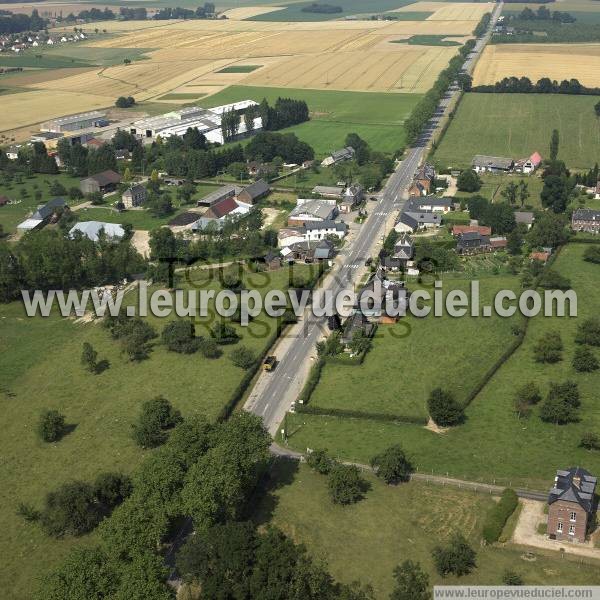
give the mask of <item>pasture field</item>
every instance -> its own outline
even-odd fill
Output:
[[[405,135],[402,123],[421,96],[414,94],[348,93],[333,91],[309,90],[246,86],[232,86],[217,94],[203,99],[197,104],[207,107],[230,103],[247,98],[260,102],[265,97],[272,105],[280,96],[306,100],[311,114],[311,121],[284,130],[284,132],[294,132],[302,139],[313,146],[318,157],[322,157],[343,145],[346,135],[352,132],[358,133],[376,150],[393,152],[404,144]]]
[[[462,198],[468,198],[474,195],[482,195],[491,202],[498,202],[505,201],[502,192],[507,186],[511,182],[518,184],[522,179],[527,183],[530,196],[526,202],[525,207],[529,206],[538,209],[542,209],[540,196],[543,186],[543,182],[541,178],[537,176],[529,176],[516,174],[506,175],[483,174],[479,176],[483,182],[481,189],[479,191],[471,193],[458,191],[455,197],[458,201]],[[520,203],[517,199],[517,207]]]
[[[379,325],[372,348],[361,366],[327,363],[322,372],[319,384],[308,404],[319,408],[345,410],[427,419],[427,399],[432,389],[442,387],[451,391],[459,402],[463,401],[514,338],[510,330],[520,319],[503,319],[497,316],[485,319],[473,318],[455,318],[445,315],[440,318],[419,319],[409,315],[394,325]],[[487,277],[480,280],[482,302],[491,303],[494,294],[501,289],[518,289],[516,277]],[[444,290],[459,289],[469,293],[470,281],[443,276]],[[390,372],[394,373],[394,377],[379,377],[382,365]],[[464,343],[471,339],[485,340],[485,344]],[[440,360],[430,361],[430,356],[444,357]]]
[[[582,564],[556,552],[535,550],[535,562],[522,559],[523,549],[508,545],[501,547],[479,545],[485,513],[493,506],[493,500],[482,494],[417,482],[388,487],[372,476],[366,476],[371,488],[360,502],[349,506],[335,506],[327,494],[327,478],[310,470],[305,464],[296,465],[289,462],[276,464],[274,476],[255,517],[259,524],[271,523],[280,528],[297,542],[305,544],[310,554],[326,560],[333,576],[346,584],[356,580],[372,585],[377,599],[389,598],[393,587],[392,570],[406,559],[418,561],[429,576],[431,585],[501,585],[503,570],[510,569],[521,574],[526,585],[598,584],[600,577],[593,564]],[[444,542],[451,533],[458,530],[463,533],[477,553],[477,568],[470,574],[459,579],[453,576],[441,579],[435,571],[431,556],[432,547]]]
[[[56,540],[45,536],[37,525],[27,523],[14,514],[21,501],[40,506],[45,494],[62,483],[73,479],[92,480],[99,472],[112,471],[132,472],[147,453],[137,447],[131,437],[131,425],[137,417],[142,402],[162,394],[187,416],[200,412],[214,419],[246,372],[230,363],[229,355],[236,346],[224,346],[222,358],[208,360],[199,355],[182,355],[169,352],[158,342],[148,359],[137,364],[128,362],[120,351],[120,345],[98,323],[80,323],[56,317],[31,319],[26,317],[21,303],[0,306],[0,352],[3,358],[0,368],[0,404],[3,415],[3,432],[0,442],[2,488],[0,492],[0,524],[2,528],[0,578],[3,599],[30,600],[37,578],[58,563],[73,546],[90,544],[95,534],[75,539]],[[75,429],[57,443],[48,445],[38,440],[35,430],[39,414],[45,408],[58,409]],[[261,317],[242,331],[242,344],[260,352],[266,343],[265,329],[273,330],[274,321]],[[101,358],[110,361],[110,367],[100,375],[89,374],[80,364],[82,343],[87,341],[92,344]],[[270,273],[269,289],[287,289],[287,270]],[[248,274],[245,285],[267,292],[260,275]],[[192,277],[199,286],[219,289],[216,281],[204,283],[200,272]],[[160,333],[166,321],[149,316],[150,321]],[[207,335],[205,324],[197,327],[198,335]],[[127,302],[136,302],[135,291],[127,295]],[[299,272],[309,274],[309,267],[301,267]]]
[[[15,180],[8,183],[0,177],[0,196],[7,196],[13,203],[0,207],[0,223],[5,234],[13,234],[16,230],[16,226],[27,218],[30,214],[36,210],[38,205],[48,202],[52,197],[49,193],[49,183],[60,182],[67,190],[74,186],[79,187],[79,179],[66,174],[52,175],[42,175],[38,174],[27,177],[23,177],[20,184]],[[42,199],[38,202],[35,198],[36,189],[42,192]],[[71,201],[65,198],[68,204],[75,204],[82,201]]]
[[[544,156],[548,154],[548,148],[553,129],[558,129],[560,136],[559,158],[572,169],[589,169],[600,160],[600,122],[594,115],[594,105],[598,99],[591,96],[543,95],[531,94],[493,94],[469,93],[464,95],[455,116],[433,155],[433,160],[438,166],[469,167],[474,155],[481,154],[496,156],[509,156],[515,159],[526,157],[537,150]]]
[[[289,444],[298,449],[325,447],[346,459],[366,462],[377,452],[394,443],[401,443],[410,454],[420,471],[444,474],[476,481],[488,482],[546,490],[551,483],[556,467],[579,465],[593,472],[600,471],[600,453],[587,451],[578,445],[584,432],[600,430],[600,407],[597,401],[597,390],[600,383],[600,373],[577,374],[570,365],[575,349],[574,338],[578,323],[583,319],[596,315],[600,309],[600,299],[595,291],[600,280],[600,267],[582,260],[586,244],[571,244],[563,249],[553,267],[569,279],[578,297],[578,318],[549,318],[539,316],[531,320],[524,343],[500,369],[466,410],[467,423],[439,434],[415,425],[357,419],[318,417],[305,414],[288,415]],[[545,396],[549,382],[561,382],[571,378],[578,383],[581,396],[580,422],[559,426],[541,422],[536,409],[529,419],[519,419],[512,408],[515,389],[530,381],[536,382]],[[551,330],[560,332],[564,346],[563,361],[553,365],[535,363],[533,356],[533,346],[542,334]],[[487,337],[476,335],[456,337],[443,351],[444,360],[432,360],[450,378],[445,361],[463,345],[469,346],[473,352],[493,351],[495,347]],[[380,365],[379,378],[390,381],[389,356]]]
[[[548,77],[559,81],[566,79],[576,78],[585,86],[591,87],[600,86],[600,44],[490,44],[485,49],[475,69],[473,80],[474,85],[493,84],[506,77],[516,76],[520,77],[524,76],[528,77],[534,82],[543,77]]]

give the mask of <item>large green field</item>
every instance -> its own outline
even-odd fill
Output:
[[[318,157],[322,157],[341,147],[348,133],[355,132],[369,142],[373,149],[388,152],[394,152],[405,144],[404,121],[421,96],[414,94],[400,94],[326,91],[244,86],[232,86],[216,94],[201,100],[198,105],[209,107],[230,103],[246,99],[252,99],[259,102],[265,97],[272,104],[280,97],[288,97],[306,101],[311,112],[311,121],[283,130],[283,132],[294,132],[303,140],[312,145]]]
[[[302,414],[289,416],[290,445],[301,450],[324,446],[346,458],[367,461],[378,451],[392,443],[399,442],[409,451],[420,470],[451,475],[472,480],[522,485],[544,490],[550,485],[555,469],[579,464],[592,472],[600,472],[600,453],[588,451],[578,447],[582,436],[587,431],[600,432],[600,406],[597,400],[597,391],[600,384],[600,373],[578,374],[572,369],[571,362],[575,349],[574,334],[581,319],[596,315],[600,309],[600,298],[596,292],[600,274],[600,267],[582,260],[585,244],[569,244],[561,253],[554,265],[559,272],[569,278],[578,296],[578,318],[550,318],[539,316],[531,320],[524,343],[500,369],[466,410],[467,422],[443,434],[437,434],[415,425],[376,422],[365,419],[318,417]],[[528,419],[518,419],[513,410],[514,393],[517,387],[530,381],[537,382],[544,395],[551,381],[561,381],[572,378],[579,384],[581,396],[580,422],[557,426],[542,422],[536,412]],[[480,353],[495,351],[494,340],[485,335],[466,335],[453,340],[437,353],[431,352],[430,361],[444,370],[446,360],[464,346],[472,348],[471,366]],[[553,365],[541,364],[534,362],[532,349],[539,336],[550,330],[560,331],[565,348],[562,361]],[[398,371],[389,368],[389,359],[379,365],[379,378],[390,383]],[[414,353],[420,341],[415,338]]]
[[[594,106],[598,99],[592,96],[549,95],[527,94],[492,94],[470,93],[463,97],[456,114],[433,156],[434,162],[438,165],[468,168],[475,154],[511,157],[515,159],[526,157],[537,151],[546,158],[553,129],[558,129],[560,136],[559,158],[573,169],[588,169],[600,160],[600,121],[594,116]]]
[[[272,485],[259,507],[257,519],[260,523],[269,522],[281,528],[298,543],[304,543],[311,554],[326,560],[334,578],[346,583],[356,581],[373,586],[376,599],[388,599],[393,586],[392,572],[395,566],[407,559],[420,562],[429,575],[431,585],[502,585],[502,573],[508,569],[518,572],[526,585],[600,584],[600,571],[592,564],[581,564],[580,559],[574,560],[557,552],[534,550],[535,560],[524,560],[522,548],[514,546],[480,546],[480,539],[484,516],[494,502],[490,497],[463,490],[416,482],[389,487],[369,475],[370,489],[363,500],[351,506],[334,505],[328,497],[326,478],[312,471],[305,465],[282,464],[277,467]],[[444,542],[453,531],[459,531],[468,538],[477,553],[477,567],[468,576],[440,578],[435,571],[430,557],[433,547]]]
[[[427,419],[426,399],[433,388],[442,387],[451,390],[462,403],[513,339],[511,328],[517,321],[496,316],[485,319],[469,318],[456,318],[445,315],[438,318],[417,318],[409,315],[394,325],[379,325],[373,349],[368,353],[362,365],[327,364],[323,370],[320,382],[310,401],[311,406]],[[516,277],[491,277],[480,280],[482,302],[489,303],[499,289],[517,289]],[[459,289],[469,293],[469,280],[443,278],[444,290]],[[393,374],[392,378],[381,376],[383,370]]]
[[[0,305],[0,406],[3,417],[3,431],[0,440],[0,476],[3,482],[0,493],[0,523],[3,533],[0,543],[0,586],[2,597],[12,600],[29,600],[37,577],[60,561],[74,544],[89,543],[90,538],[57,540],[46,537],[36,525],[28,524],[14,513],[21,501],[40,507],[44,495],[66,481],[74,479],[90,480],[103,471],[132,472],[145,454],[131,439],[131,425],[138,415],[141,402],[162,394],[186,415],[202,413],[214,418],[229,399],[246,372],[232,364],[228,356],[237,346],[225,346],[219,359],[206,359],[199,354],[183,355],[169,352],[157,341],[149,359],[133,364],[121,353],[119,345],[101,325],[58,318],[27,318],[20,303]],[[40,412],[45,408],[58,409],[74,429],[58,443],[48,444],[39,441],[35,431]],[[274,325],[273,319],[262,315],[241,331],[243,345],[261,352]],[[265,275],[247,274],[246,285],[263,291],[287,288],[288,272],[282,270]],[[109,369],[98,375],[92,375],[80,365],[82,342],[92,343],[100,358],[110,361]],[[207,283],[205,271],[192,274],[192,279],[198,286],[219,289],[216,280]],[[166,320],[148,317],[160,334]],[[203,320],[196,333],[206,336],[207,330]],[[300,272],[308,274],[308,267],[299,266]],[[131,292],[129,302],[135,302],[135,292]]]

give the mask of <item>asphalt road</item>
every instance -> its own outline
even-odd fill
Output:
[[[404,204],[403,195],[410,185],[416,170],[426,155],[426,147],[451,102],[459,93],[458,87],[453,86],[442,100],[434,116],[414,146],[408,150],[404,159],[390,177],[381,194],[381,198],[378,203],[368,202],[369,217],[361,227],[356,237],[349,247],[341,252],[333,271],[334,277],[327,279],[326,288],[332,290],[334,297],[344,289],[351,288],[360,269],[368,258],[373,255],[384,234],[384,227],[392,212],[399,213]],[[317,318],[308,310],[305,318],[303,332],[283,353],[277,352],[278,365],[270,375],[268,383],[252,394],[244,408],[262,417],[267,428],[273,434],[277,431],[277,427],[291,404],[287,394],[292,382],[297,381],[299,366],[308,362],[315,353],[315,345],[326,330],[326,318]],[[477,41],[476,45],[465,61],[464,71],[471,72],[479,55],[489,40],[494,25],[503,8],[500,2],[495,8],[488,33]]]

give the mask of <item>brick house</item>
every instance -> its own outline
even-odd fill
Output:
[[[132,208],[140,206],[144,204],[146,200],[147,194],[145,187],[141,185],[133,185],[122,194],[122,201],[126,209],[127,208]]]
[[[574,231],[582,231],[596,234],[600,232],[600,211],[586,208],[579,208],[573,212],[571,226]]]
[[[554,482],[554,487],[549,491],[548,504],[548,510],[547,533],[551,539],[584,543],[588,527],[596,507],[595,493],[597,478],[592,476],[589,472],[579,467],[574,467],[567,470],[558,470]]]

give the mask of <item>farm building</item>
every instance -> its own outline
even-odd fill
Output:
[[[547,532],[550,538],[562,541],[579,542],[585,542],[588,526],[596,509],[595,502],[595,495],[597,478],[592,476],[588,471],[579,467],[573,467],[567,470],[557,470],[553,486],[549,493],[548,502],[548,511]]]
[[[531,228],[535,219],[534,213],[532,212],[515,211],[514,216],[515,216],[515,220],[517,224],[521,223],[526,225],[527,229]]]
[[[106,113],[101,111],[90,111],[92,112],[81,113],[53,119],[43,123],[39,129],[43,132],[63,133],[107,125]]]
[[[240,202],[247,204],[254,204],[269,194],[271,190],[270,186],[262,179],[246,187],[240,192],[238,193],[237,197]]]
[[[221,125],[223,114],[234,110],[242,114],[247,108],[258,105],[252,99],[239,102],[207,109],[196,106],[192,106],[158,116],[140,120],[133,123],[129,132],[141,138],[155,138],[159,136],[163,138],[174,136],[182,136],[189,128],[196,129],[205,136],[209,142],[224,144],[224,139]],[[254,121],[254,131],[262,130],[262,119],[258,116]],[[241,119],[238,132],[240,134],[246,133],[245,119]]]
[[[146,202],[147,192],[145,187],[141,185],[133,185],[127,190],[122,194],[121,198],[125,208],[132,208],[140,206]]]
[[[109,193],[115,191],[117,186],[121,181],[121,175],[111,170],[107,170],[84,179],[80,183],[80,188],[83,194],[89,194],[99,192],[103,194]]]
[[[573,212],[572,217],[571,224],[573,231],[581,231],[596,234],[600,232],[600,211],[586,208],[579,208]]]
[[[226,185],[219,188],[197,201],[197,206],[211,206],[224,199],[237,196],[241,192],[243,188],[233,185]]]
[[[477,155],[473,158],[472,167],[477,173],[502,173],[511,171],[514,165],[514,161],[510,158],[481,155]]]
[[[121,239],[125,236],[125,231],[120,224],[108,223],[96,221],[86,221],[75,224],[69,231],[69,236],[72,238],[79,233],[94,242],[98,241],[103,234],[108,239],[112,241],[117,241]]]
[[[520,160],[515,163],[514,168],[515,172],[526,174],[530,174],[536,171],[537,168],[539,167],[543,160],[541,156],[538,152],[534,152],[529,158]]]
[[[297,205],[290,213],[288,219],[288,225],[293,226],[304,226],[307,222],[322,221],[329,221],[334,219],[338,214],[338,209],[335,200],[317,199],[297,199]]]
[[[334,186],[323,186],[317,185],[312,189],[312,194],[327,198],[332,198],[339,199],[344,191],[344,187]]]
[[[217,228],[221,228],[224,221],[229,217],[247,214],[253,206],[237,201],[232,197],[228,197],[214,204],[207,209],[192,226],[192,231],[201,231],[212,225]]]
[[[343,213],[349,213],[357,207],[364,199],[364,190],[358,183],[347,187],[343,192],[341,201],[339,204],[339,210]]]
[[[35,230],[40,228],[51,220],[56,212],[65,208],[67,204],[63,198],[54,198],[44,205],[40,206],[33,214],[32,216],[21,223],[17,226],[17,230],[22,232]]]
[[[343,161],[350,160],[354,159],[355,152],[354,148],[349,146],[342,149],[336,151],[322,161],[321,166],[327,167],[338,163]]]

